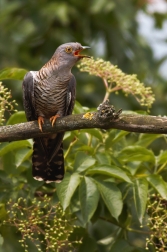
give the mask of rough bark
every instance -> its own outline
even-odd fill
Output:
[[[106,129],[118,129],[131,132],[145,133],[158,134],[167,134],[167,117],[153,116],[133,114],[123,114],[119,115],[120,111],[116,113],[111,114],[113,115],[104,116],[98,112],[73,115],[67,116],[62,118],[58,118],[53,128],[48,119],[43,126],[43,132],[40,131],[38,127],[37,121],[5,126],[0,127],[0,142],[14,141],[44,136],[57,132],[64,131],[69,131],[81,129],[97,128]]]

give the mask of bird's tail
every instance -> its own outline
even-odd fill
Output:
[[[32,165],[33,163],[32,170],[32,174],[34,178],[35,179],[40,181],[44,180],[46,183],[55,182],[60,183],[64,176],[64,164],[63,145],[62,141],[63,135],[64,134],[57,136],[56,135],[51,137],[52,138],[35,138],[34,141],[32,160]]]

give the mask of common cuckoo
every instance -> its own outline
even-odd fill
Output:
[[[51,59],[38,71],[31,71],[26,74],[23,81],[23,102],[26,115],[28,121],[38,120],[39,129],[42,131],[42,126],[44,123],[44,119],[50,119],[51,124],[53,126],[57,118],[71,114],[74,106],[76,89],[76,81],[74,76],[71,72],[72,68],[79,59],[90,56],[82,55],[80,53],[83,49],[90,48],[87,46],[83,46],[79,43],[70,42],[70,43],[63,44],[57,48]],[[56,134],[53,134],[47,137],[34,138],[32,161],[32,172],[34,179],[41,181],[43,180],[47,183],[54,181],[60,183],[64,176],[64,169],[63,140],[64,132]]]

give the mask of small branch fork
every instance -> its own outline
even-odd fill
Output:
[[[154,116],[134,114],[121,114],[122,110],[121,109],[116,112],[114,106],[110,105],[108,99],[102,104],[100,104],[96,112],[88,112],[84,114],[71,115],[57,119],[55,124],[53,128],[49,120],[45,120],[43,127],[43,132],[40,131],[38,125],[37,121],[22,123],[13,125],[3,126],[0,127],[0,142],[5,142],[21,140],[37,137],[43,137],[55,133],[65,131],[70,131],[82,129],[96,128],[107,129],[118,129],[130,132],[146,133],[155,134],[167,134],[167,117]]]

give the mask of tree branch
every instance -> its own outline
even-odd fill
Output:
[[[83,114],[72,115],[60,118],[58,118],[53,128],[48,119],[43,126],[43,132],[40,132],[38,126],[37,121],[35,121],[0,127],[0,142],[4,142],[11,141],[27,139],[37,137],[42,137],[51,134],[63,131],[69,131],[81,129],[97,128],[106,129],[112,129],[110,128],[125,130],[125,131],[142,133],[161,134],[167,134],[167,117],[153,116],[144,115],[128,114],[123,114],[119,116],[120,111],[108,116],[103,116],[97,112],[90,113],[90,112]]]

